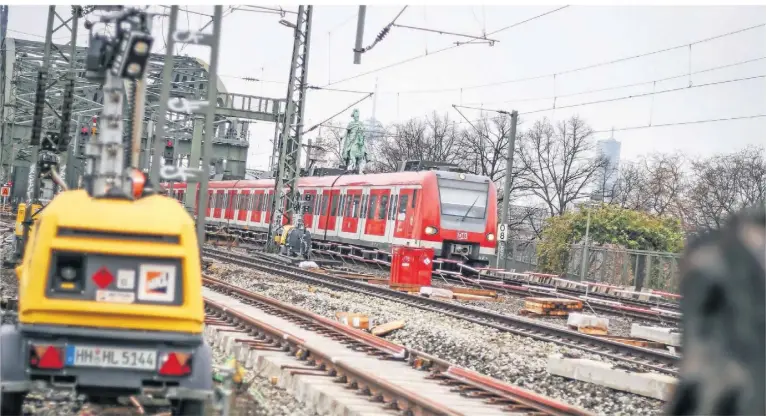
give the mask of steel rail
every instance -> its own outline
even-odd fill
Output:
[[[345,325],[314,313],[244,289],[204,275],[203,282],[209,288],[265,310],[270,313],[289,319],[322,334],[329,334],[344,338],[352,348],[364,350],[370,354],[393,360],[404,361],[413,368],[430,372],[427,377],[439,381],[447,381],[451,384],[462,384],[467,390],[481,390],[480,398],[489,399],[498,404],[507,404],[518,410],[526,409],[534,413],[554,416],[585,416],[591,413],[570,405],[471,371],[420,351],[402,346]],[[399,408],[418,414],[417,410],[426,410],[429,414],[448,415],[460,414],[438,403],[385,381],[372,374],[362,372],[351,365],[314,349],[299,337],[290,334],[209,299],[204,299],[209,310],[215,310],[218,316],[229,316],[246,326],[257,327],[260,332],[268,334],[270,339],[269,345],[277,345],[287,351],[313,359],[315,367],[351,379],[367,387],[394,398]]]
[[[550,342],[600,355],[618,361],[625,362],[670,375],[676,375],[679,356],[662,351],[644,348],[594,336],[516,316],[498,314],[492,311],[436,299],[412,295],[383,287],[345,278],[308,271],[288,265],[260,255],[256,261],[251,257],[205,248],[202,254],[211,258],[262,271],[272,274],[344,291],[351,291],[389,300],[489,327],[542,341]]]
[[[533,285],[556,290],[564,294],[577,296],[586,295],[591,298],[596,298],[624,304],[627,308],[616,308],[608,305],[593,303],[593,308],[604,312],[624,315],[657,322],[666,322],[679,323],[681,319],[675,316],[656,314],[649,310],[643,312],[643,309],[656,307],[672,312],[680,312],[680,306],[677,302],[667,301],[656,302],[620,297],[608,294],[588,291],[581,289],[559,287],[545,283],[536,283]],[[519,285],[530,284],[528,282],[510,277],[502,280],[493,275],[482,276],[482,282],[476,282],[469,276],[462,275],[458,277],[445,276],[446,279],[477,287],[483,287],[483,283],[488,285],[510,283]],[[504,290],[508,293],[523,296],[533,293],[526,290],[523,286],[518,286],[523,289],[514,289],[494,287],[498,290]],[[315,251],[317,255],[334,259],[344,256],[338,252],[323,252]],[[639,310],[630,310],[630,305],[639,308]],[[261,240],[253,241],[257,244],[263,244]],[[373,268],[370,264],[365,263],[362,265]],[[370,247],[353,246],[360,249]],[[251,230],[248,232],[258,233],[258,231]],[[379,268],[381,264],[375,263]]]

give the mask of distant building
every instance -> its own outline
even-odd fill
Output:
[[[612,136],[608,139],[600,140],[597,143],[597,149],[598,155],[606,158],[608,162],[607,167],[601,172],[596,189],[596,192],[603,194],[610,192],[613,188],[618,178],[619,165],[621,148],[621,143]]]
[[[378,140],[378,139],[384,135],[385,129],[384,125],[376,119],[372,118],[365,121],[365,139],[368,147],[368,151]]]

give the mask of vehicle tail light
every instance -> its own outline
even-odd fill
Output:
[[[29,364],[33,367],[40,369],[51,369],[56,370],[64,368],[64,362],[62,358],[62,350],[56,346],[48,345],[32,345],[30,351]]]
[[[191,373],[191,359],[192,355],[188,353],[171,352],[163,355],[159,372],[160,375],[169,376],[184,376]]]

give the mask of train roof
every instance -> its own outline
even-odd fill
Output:
[[[434,172],[425,171],[421,172],[400,172],[376,174],[352,175],[336,175],[316,177],[301,177],[299,180],[300,185],[304,187],[354,186],[374,186],[397,185],[409,185],[420,184],[429,176],[433,176]],[[262,179],[260,180],[234,180],[210,182],[210,188],[239,188],[260,187],[274,184],[274,179]]]
[[[460,173],[445,171],[432,171],[401,172],[355,175],[335,175],[316,177],[301,177],[299,181],[300,187],[378,186],[401,185],[418,185],[430,178],[434,178],[438,175],[442,177],[457,178]],[[274,186],[274,178],[269,179],[212,181],[208,184],[210,189],[233,188],[258,188]],[[465,174],[467,178],[475,181],[484,179],[489,182],[489,178],[479,175]],[[185,187],[185,185],[178,185],[178,187]]]

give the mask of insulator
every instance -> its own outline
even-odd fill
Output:
[[[42,123],[45,100],[45,86],[47,79],[47,72],[42,70],[38,72],[38,76],[36,94],[35,105],[32,128],[32,134],[30,140],[30,145],[35,146],[40,144],[42,129]]]
[[[70,79],[66,83],[63,96],[63,100],[61,116],[62,122],[60,127],[57,150],[60,152],[66,151],[70,141],[69,129],[73,103],[74,85],[74,80]]]

